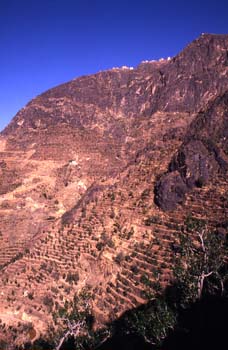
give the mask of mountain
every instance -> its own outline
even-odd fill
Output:
[[[135,68],[122,67],[75,79],[52,89],[33,99],[18,113],[0,135],[0,270],[0,313],[2,337],[10,337],[12,344],[21,344],[47,333],[48,327],[53,326],[53,315],[73,299],[74,295],[87,286],[92,294],[91,304],[96,328],[102,327],[106,322],[118,318],[123,312],[146,302],[145,280],[149,279],[165,287],[172,279],[173,244],[178,244],[178,239],[184,220],[190,215],[207,220],[210,227],[223,228],[227,215],[228,119],[228,35],[203,34],[172,59],[153,61],[144,61]]]

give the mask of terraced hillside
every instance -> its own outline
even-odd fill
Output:
[[[34,99],[18,113],[0,137],[0,270],[0,307],[1,331],[5,334],[10,333],[13,343],[17,344],[36,339],[52,325],[57,332],[56,313],[74,298],[75,294],[87,286],[93,295],[90,301],[95,319],[95,327],[101,327],[105,322],[116,319],[125,311],[146,302],[148,289],[164,288],[172,278],[172,269],[175,252],[173,247],[179,243],[179,236],[185,220],[189,215],[207,220],[210,227],[223,230],[228,208],[227,194],[228,136],[228,58],[227,53],[228,37],[224,35],[202,35],[174,58],[157,62],[144,62],[134,69],[120,68],[77,79],[50,90]]]

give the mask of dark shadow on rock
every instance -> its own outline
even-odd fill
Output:
[[[154,346],[145,342],[143,338],[137,335],[128,335],[124,336],[118,335],[109,339],[95,350],[154,350],[155,348]]]
[[[228,324],[227,320],[228,312],[228,299],[226,298],[209,296],[211,297],[205,297],[200,301],[197,302],[187,309],[180,310],[177,327],[175,331],[170,333],[163,343],[162,350],[193,350],[223,349],[227,348],[228,338]]]
[[[154,192],[155,192],[155,202],[161,209],[166,210],[174,210],[177,204],[182,204],[185,198],[185,195],[188,190],[188,188],[180,175],[178,171],[174,171],[164,175],[157,181]]]
[[[172,158],[166,173],[161,176],[157,181],[154,188],[155,198],[155,204],[164,210],[175,210],[178,204],[183,203],[186,193],[196,187],[202,187],[211,181],[219,174],[225,175],[228,169],[228,108],[228,91],[222,95],[214,99],[206,110],[199,112],[195,119],[191,123],[186,133],[182,144],[176,153]]]
[[[69,337],[71,338],[68,338],[68,341],[67,339],[61,347],[61,350],[71,350],[71,349],[73,350],[75,347],[75,339],[73,337]]]

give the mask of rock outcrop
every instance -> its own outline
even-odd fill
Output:
[[[169,165],[168,173],[163,175],[156,184],[155,189],[155,200],[160,207],[165,210],[172,210],[176,208],[177,204],[182,203],[185,197],[185,194],[195,186],[200,187],[207,184],[219,173],[225,173],[228,169],[228,142],[227,138],[228,132],[228,92],[227,92],[213,100],[205,112],[200,112],[199,114],[190,125],[188,129],[183,143]]]

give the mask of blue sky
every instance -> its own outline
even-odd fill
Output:
[[[174,56],[185,46],[203,32],[216,33],[228,33],[228,1],[200,0],[185,1],[175,0],[167,1],[137,0],[7,0],[0,0],[0,130],[9,122],[19,109],[25,105],[30,99],[52,87],[81,75],[89,74],[115,66],[136,66],[140,61],[148,59],[157,59],[161,57]]]

